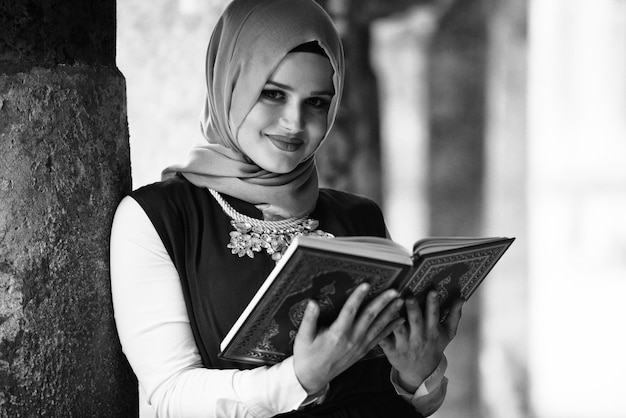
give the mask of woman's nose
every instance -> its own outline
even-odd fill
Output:
[[[281,126],[291,132],[298,132],[302,130],[304,122],[303,119],[303,114],[302,110],[300,106],[296,104],[288,104],[284,106],[282,114],[280,120]]]

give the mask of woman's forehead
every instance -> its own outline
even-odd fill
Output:
[[[333,76],[334,71],[330,62],[326,57],[318,54],[307,52],[290,52],[283,59],[267,80],[270,82],[288,89],[297,89],[301,91],[305,91],[310,95],[334,95]]]

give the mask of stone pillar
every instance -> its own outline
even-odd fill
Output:
[[[528,159],[527,110],[528,0],[499,0],[492,3],[489,18],[488,101],[485,164],[485,234],[515,236],[516,240],[501,262],[492,272],[480,292],[482,296],[481,329],[481,356],[480,361],[482,398],[484,406],[483,418],[497,417],[518,418],[533,416],[529,403],[528,366],[529,307],[528,260],[528,211],[530,207],[527,196]]]
[[[438,27],[433,35],[429,76],[430,124],[429,179],[430,235],[478,236],[482,234],[483,202],[483,157],[485,126],[486,52],[487,48],[486,11],[486,1],[454,1],[440,18]],[[480,417],[479,369],[478,364],[480,344],[480,294],[476,294],[464,308],[463,316],[457,337],[448,349],[450,364],[447,374],[451,380],[446,401],[438,413],[438,417]]]
[[[110,291],[108,253],[109,231],[114,210],[122,195],[130,190],[130,167],[124,79],[115,67],[115,1],[51,0],[36,2],[25,0],[0,0],[0,417],[62,416],[67,417],[124,417],[137,415],[137,396],[136,381],[122,354],[114,325]]]
[[[382,177],[380,147],[380,122],[377,80],[370,62],[370,25],[372,17],[363,10],[361,3],[339,0],[317,0],[333,18],[341,34],[345,50],[346,64],[346,81],[340,110],[332,132],[317,155],[320,180],[322,186],[335,188],[367,196],[381,204],[382,198]]]

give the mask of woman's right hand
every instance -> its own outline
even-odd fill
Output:
[[[403,318],[398,317],[398,313],[404,302],[398,298],[398,292],[394,290],[387,290],[367,304],[364,310],[360,308],[369,291],[369,285],[365,283],[358,286],[346,301],[337,318],[328,328],[318,329],[317,322],[320,312],[319,306],[313,300],[309,301],[294,343],[294,365],[296,376],[309,395],[319,392],[335,377],[359,360],[382,339],[404,322]]]

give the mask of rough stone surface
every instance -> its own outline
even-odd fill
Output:
[[[29,72],[0,75],[0,417],[62,416],[66,417],[109,416],[132,416],[137,414],[136,382],[121,352],[113,320],[108,264],[108,245],[111,222],[115,208],[122,195],[130,189],[130,167],[123,78],[116,70],[104,67],[59,66],[53,69],[33,69]]]
[[[24,71],[35,65],[41,67],[52,67],[58,64],[104,64],[113,66],[115,62],[115,45],[116,5],[115,1],[74,0],[0,0],[0,67],[5,66],[20,68]]]

